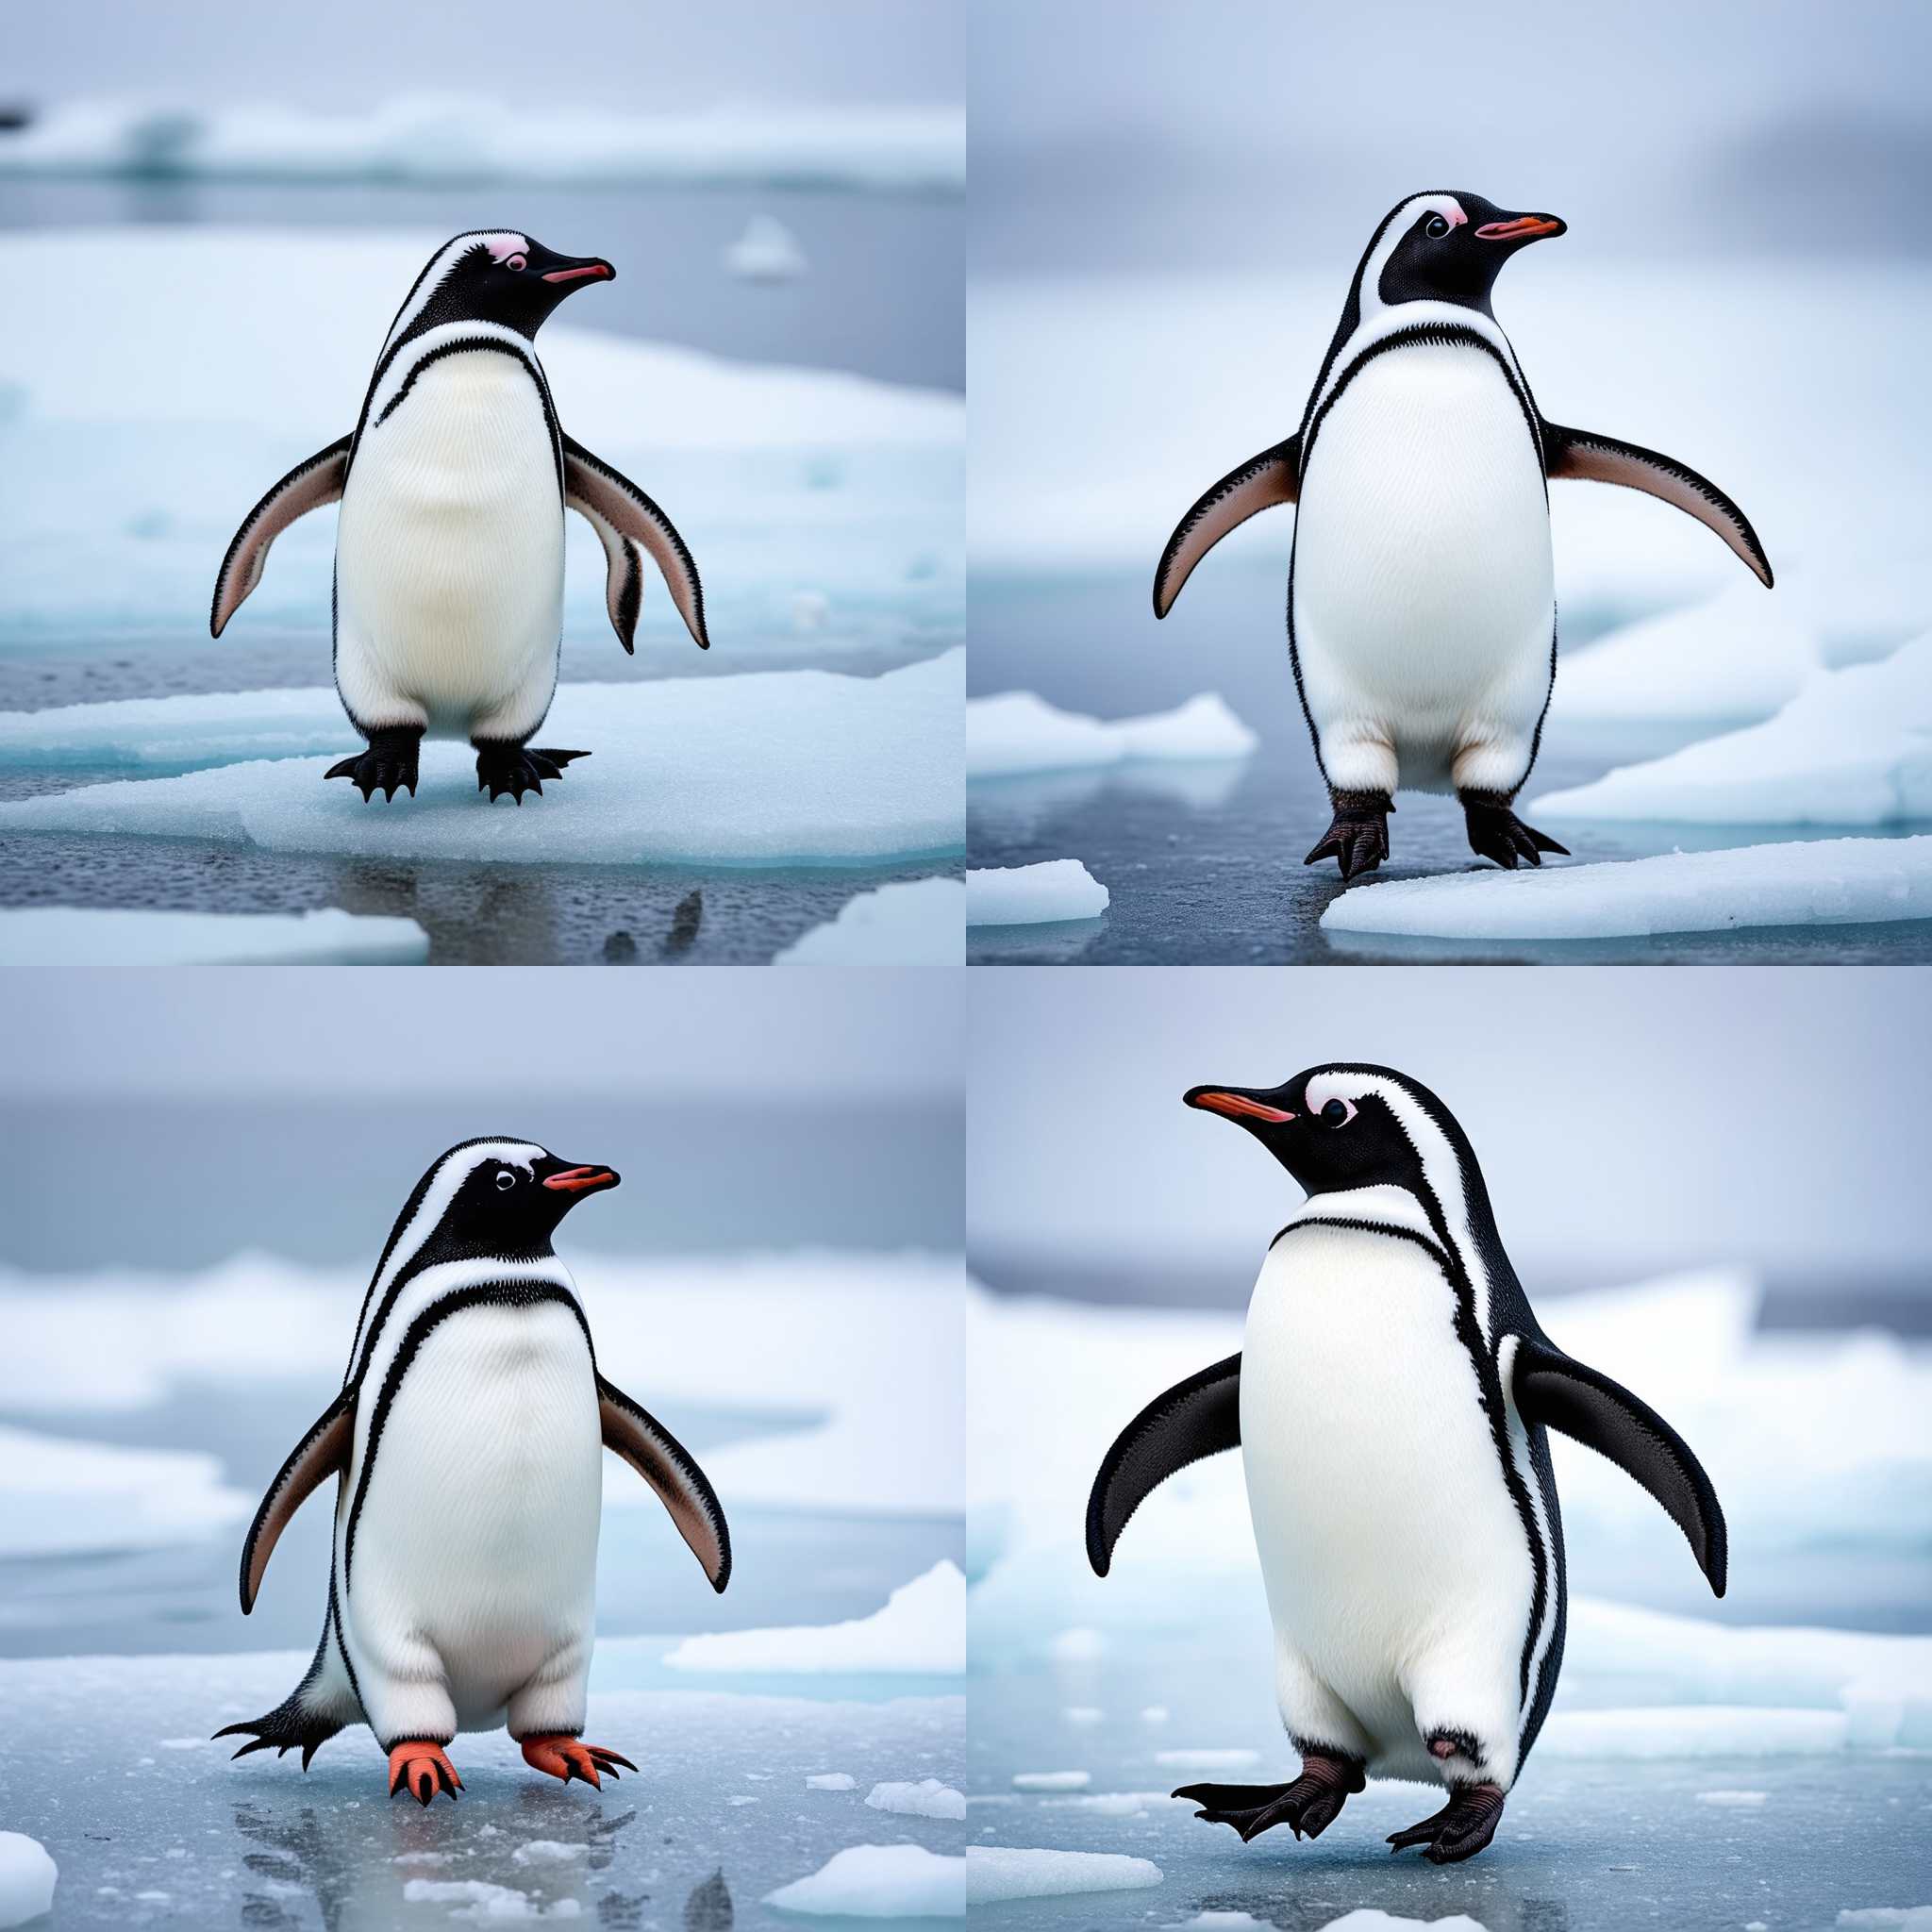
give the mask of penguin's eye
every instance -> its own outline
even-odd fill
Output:
[[[516,1174],[508,1169],[498,1170],[495,1179],[495,1184],[499,1191],[508,1191],[516,1185]]]
[[[1450,225],[1444,216],[1440,213],[1431,214],[1424,226],[1424,233],[1431,239],[1440,239],[1449,233]]]
[[[1320,1110],[1320,1118],[1332,1127],[1340,1127],[1355,1118],[1357,1110],[1353,1103],[1341,1098],[1334,1098],[1326,1102]]]
[[[504,259],[503,266],[513,272],[523,272],[527,266],[527,257],[521,253],[514,253]]]

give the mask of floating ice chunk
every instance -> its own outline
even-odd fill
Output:
[[[1093,1707],[1069,1707],[1062,1710],[1063,1720],[1073,1726],[1086,1728],[1099,1724],[1104,1721],[1105,1711]]]
[[[729,273],[740,279],[755,282],[780,283],[797,279],[807,272],[807,262],[802,249],[792,232],[774,217],[764,213],[754,213],[742,232],[724,251],[724,261]]]
[[[968,1902],[975,1906],[1014,1899],[1142,1889],[1162,1883],[1162,1871],[1149,1860],[1125,1855],[972,1845],[966,1852]]]
[[[1246,1928],[1269,1927],[1272,1924],[1256,1918],[1245,1911],[1238,1909],[1204,1909],[1187,1920],[1175,1923],[1167,1932],[1193,1932],[1193,1928],[1223,1928],[1223,1932],[1246,1932]]]
[[[586,1842],[571,1842],[543,1840],[531,1840],[517,1846],[512,1853],[513,1862],[523,1865],[557,1864],[568,1862],[588,1856],[590,1845]]]
[[[1932,834],[1901,839],[1845,839],[1766,844],[1732,850],[1661,855],[1636,859],[1509,872],[1479,871],[1353,888],[1330,903],[1320,922],[1325,930],[1470,939],[1590,939],[1768,926],[1864,923],[1932,917]]]
[[[429,938],[416,922],[408,918],[356,915],[335,908],[291,914],[235,914],[143,908],[32,908],[0,909],[0,965],[367,964],[421,962],[428,958]]]
[[[882,1919],[958,1918],[965,1915],[967,1873],[963,1857],[941,1856],[912,1843],[886,1846],[864,1844],[841,1850],[819,1871],[767,1894],[764,1902],[784,1910],[815,1915]]]
[[[425,745],[419,795],[367,805],[345,781],[324,784],[326,758],[237,764],[165,779],[110,782],[0,805],[0,832],[68,831],[194,838],[276,850],[525,863],[834,864],[958,851],[964,841],[956,718],[964,691],[961,650],[870,679],[810,670],[631,685],[564,685],[545,726],[545,742],[593,745],[596,754],[523,808],[480,799],[468,747],[439,742]],[[149,700],[151,710],[185,720],[202,699]],[[354,741],[343,721],[334,741],[338,751]]]
[[[1018,1790],[1057,1791],[1083,1790],[1091,1783],[1091,1773],[1084,1770],[1064,1770],[1046,1772],[1028,1772],[1013,1774],[1012,1784]]]
[[[943,1559],[921,1576],[892,1591],[886,1605],[873,1615],[835,1624],[705,1634],[684,1640],[664,1660],[674,1669],[711,1672],[958,1674],[965,1669],[965,1579],[953,1562]]]
[[[1225,1749],[1179,1749],[1156,1753],[1156,1761],[1165,1766],[1184,1770],[1233,1770],[1250,1767],[1259,1762],[1259,1752],[1249,1748]]]
[[[849,899],[832,921],[813,928],[774,957],[774,964],[963,964],[967,892],[963,881],[952,877],[892,882]]]
[[[1168,1790],[1158,1791],[1085,1793],[1041,1798],[1041,1808],[1083,1810],[1105,1816],[1145,1817],[1149,1811],[1171,1807],[1175,1802]]]
[[[1671,821],[1698,824],[1874,824],[1932,817],[1932,636],[1921,637],[1883,661],[1816,675],[1774,718],[1746,729],[1694,743],[1665,758],[1612,771],[1592,784],[1545,794],[1524,808],[1528,817]]]
[[[222,1483],[219,1460],[202,1453],[144,1449],[46,1436],[0,1424],[0,1554],[9,1557],[43,1557],[94,1551],[153,1548],[198,1541],[247,1515],[253,1500]]]
[[[1481,1923],[1462,1914],[1427,1921],[1390,1914],[1378,1908],[1362,1907],[1353,1910],[1322,1927],[1320,1932],[1486,1932]]]
[[[958,189],[965,179],[964,114],[948,107],[720,108],[691,113],[627,114],[574,104],[565,111],[459,93],[411,92],[392,96],[363,111],[325,114],[304,108],[259,102],[221,106],[123,100],[80,100],[52,104],[30,126],[0,137],[0,174],[448,183],[727,183],[885,189]]]
[[[491,1924],[543,1920],[575,1919],[581,1915],[581,1904],[574,1898],[559,1899],[546,1908],[541,1901],[517,1889],[481,1880],[435,1880],[419,1878],[407,1881],[402,1890],[405,1902],[454,1905],[450,1918]]]
[[[1766,1802],[1769,1794],[1762,1790],[1713,1790],[1696,1793],[1697,1802],[1722,1808],[1753,1808],[1762,1807]]]
[[[51,1911],[58,1876],[58,1863],[37,1840],[17,1831],[0,1830],[0,1927],[20,1926]]]
[[[1840,1909],[1835,1923],[1839,1927],[1882,1928],[1882,1932],[1932,1932],[1932,1905],[1905,1907],[1890,1907]]]
[[[805,1781],[807,1788],[811,1790],[836,1791],[848,1791],[855,1789],[856,1781],[850,1774],[835,1773],[808,1775]]]
[[[1214,760],[1246,757],[1259,741],[1217,693],[1198,694],[1169,712],[1108,722],[1058,708],[1033,692],[1019,691],[971,700],[966,706],[968,776],[985,778],[1092,769],[1136,760]]]
[[[1850,1724],[1843,1711],[1706,1706],[1553,1712],[1538,1745],[1544,1757],[1570,1759],[1642,1759],[1721,1757],[1762,1757],[1840,1754],[1848,1745]]]
[[[967,924],[974,926],[1042,924],[1099,917],[1110,902],[1108,889],[1093,878],[1078,859],[1058,859],[1014,867],[969,870],[966,880]]]
[[[865,1800],[866,1806],[888,1812],[962,1821],[966,1815],[966,1799],[961,1792],[935,1778],[929,1777],[916,1782],[889,1782],[875,1784]]]

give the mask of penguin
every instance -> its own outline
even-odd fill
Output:
[[[656,1491],[716,1591],[725,1590],[733,1562],[726,1519],[706,1474],[667,1429],[599,1372],[585,1313],[551,1236],[576,1202],[619,1185],[615,1171],[563,1160],[532,1141],[496,1136],[454,1146],[423,1174],[395,1221],[365,1295],[341,1391],[296,1444],[265,1493],[242,1547],[239,1598],[251,1612],[278,1537],[305,1500],[331,1476],[338,1482],[325,1622],[307,1675],[275,1710],[214,1733],[250,1738],[235,1754],[300,1748],[305,1772],[319,1746],[348,1724],[367,1723],[389,1759],[390,1795],[407,1790],[425,1807],[440,1789],[454,1798],[462,1782],[445,1753],[458,1732],[508,1727],[531,1767],[568,1782],[637,1768],[615,1751],[581,1740],[593,1634],[601,1447],[614,1450]]]
[[[521,801],[587,752],[530,745],[554,697],[560,648],[564,509],[576,509],[595,529],[608,555],[607,612],[625,653],[633,653],[645,557],[657,565],[694,641],[708,649],[702,586],[691,554],[659,506],[620,472],[562,432],[533,340],[546,318],[571,292],[616,273],[602,258],[559,256],[522,232],[477,229],[453,237],[422,270],[386,335],[354,431],[306,459],[267,491],[236,531],[217,575],[209,624],[216,638],[259,581],[272,541],[302,514],[341,501],[332,608],[334,681],[345,711],[367,749],[330,767],[324,777],[350,779],[365,799],[415,791],[424,736],[466,738],[476,753],[478,791]]]
[[[1175,1791],[1247,1840],[1283,1823],[1316,1838],[1371,1776],[1446,1786],[1446,1805],[1387,1840],[1441,1864],[1468,1858],[1486,1847],[1549,1708],[1563,1654],[1567,1584],[1559,1507],[1547,1439],[1553,1428],[1607,1457],[1650,1491],[1681,1528],[1713,1592],[1724,1595],[1728,1563],[1725,1521],[1710,1480],[1680,1437],[1636,1395],[1560,1350],[1541,1332],[1501,1242],[1478,1163],[1463,1129],[1428,1088],[1384,1066],[1338,1063],[1312,1068],[1277,1088],[1193,1087],[1185,1103],[1228,1118],[1258,1139],[1307,1196],[1268,1248],[1250,1305],[1241,1352],[1185,1380],[1144,1407],[1107,1452],[1091,1491],[1085,1533],[1091,1564],[1104,1578],[1131,1513],[1166,1476],[1208,1455],[1240,1448],[1274,1635],[1277,1707],[1303,1767],[1292,1782],[1273,1786],[1191,1785]]]
[[[1154,615],[1164,619],[1196,563],[1230,530],[1272,505],[1298,505],[1289,574],[1288,635],[1297,693],[1333,809],[1332,824],[1303,862],[1336,858],[1344,881],[1374,871],[1390,853],[1388,820],[1398,787],[1458,797],[1472,850],[1510,870],[1566,849],[1517,818],[1511,807],[1534,764],[1556,671],[1557,636],[1546,482],[1575,477],[1643,491],[1704,522],[1770,589],[1773,568],[1742,510],[1715,485],[1673,458],[1603,435],[1553,424],[1541,415],[1490,301],[1501,267],[1528,244],[1567,232],[1563,221],[1544,213],[1509,213],[1473,192],[1411,194],[1385,216],[1364,252],[1297,431],[1225,475],[1195,502],[1169,539],[1154,579]]]

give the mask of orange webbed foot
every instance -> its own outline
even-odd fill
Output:
[[[390,1752],[390,1793],[391,1797],[406,1789],[425,1808],[440,1789],[455,1799],[463,1783],[440,1744],[424,1740],[407,1740],[394,1745]]]
[[[531,1767],[567,1782],[576,1776],[601,1789],[600,1772],[618,1779],[617,1766],[635,1772],[638,1768],[628,1759],[605,1747],[586,1743],[577,1738],[560,1734],[533,1736],[520,1740],[523,1757]]]

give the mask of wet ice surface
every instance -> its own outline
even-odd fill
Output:
[[[968,960],[986,963],[1506,962],[1897,962],[1932,960],[1932,921],[1571,941],[1419,940],[1323,932],[1319,917],[1343,888],[1333,863],[1305,868],[1301,860],[1327,825],[1330,808],[1296,701],[1282,615],[1282,572],[1267,560],[1230,557],[1189,580],[1196,630],[1187,641],[1151,618],[1140,573],[1056,581],[974,580],[969,675],[974,695],[1029,689],[1065,709],[1131,716],[1166,708],[1202,689],[1217,689],[1263,742],[1249,759],[975,782],[969,790],[968,845],[972,867],[1001,867],[1078,858],[1112,895],[1105,920],[1057,926],[973,930]],[[1564,722],[1552,716],[1529,790],[1569,790],[1709,733],[1704,726]],[[1829,828],[1565,821],[1547,828],[1580,859],[1607,860],[1833,834]],[[1456,801],[1404,794],[1391,822],[1392,857],[1377,876],[1395,880],[1492,866],[1471,854]],[[1585,613],[1568,613],[1563,635],[1578,646],[1592,634]],[[1872,828],[1900,836],[1932,828],[1921,820]],[[1211,663],[1202,658],[1203,639],[1216,642]]]

